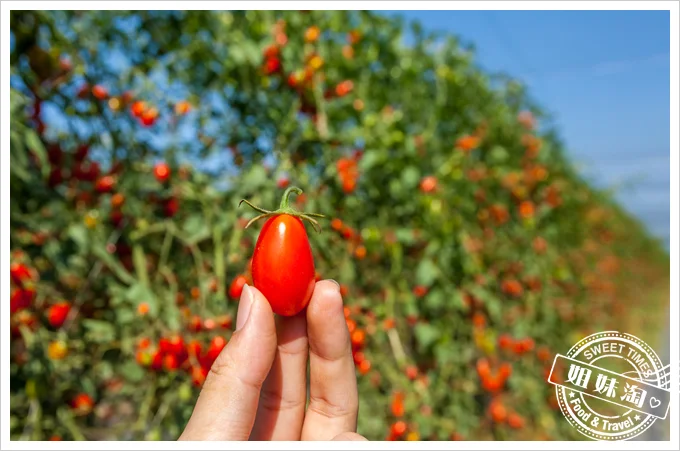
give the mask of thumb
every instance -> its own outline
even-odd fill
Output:
[[[239,303],[235,332],[212,366],[190,419],[182,435],[179,440],[248,440],[255,418],[261,386],[270,370],[274,358],[277,343],[274,317],[268,301],[256,288],[245,285]]]

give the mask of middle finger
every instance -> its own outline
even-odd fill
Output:
[[[262,387],[255,424],[251,433],[250,440],[299,440],[304,419],[306,399],[306,372],[308,353],[307,325],[305,311],[293,317],[277,317],[277,338],[278,344],[275,358],[270,371]]]

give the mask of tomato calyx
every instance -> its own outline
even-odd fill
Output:
[[[315,213],[300,212],[291,207],[289,198],[292,193],[299,195],[303,193],[302,189],[295,186],[291,186],[285,190],[280,203],[279,209],[272,211],[266,210],[255,205],[243,198],[239,203],[239,207],[244,202],[249,206],[261,214],[253,218],[246,224],[245,229],[255,222],[261,219],[285,214],[309,221],[317,232],[320,232],[321,228],[318,222],[315,218],[323,218],[326,216]]]

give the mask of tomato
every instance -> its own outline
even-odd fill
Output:
[[[202,346],[200,342],[196,340],[191,340],[186,346],[186,351],[189,356],[192,356],[197,358],[201,355],[202,351]]]
[[[146,127],[152,126],[155,122],[157,118],[159,113],[157,108],[152,107],[144,110],[139,118],[142,124]]]
[[[141,117],[143,113],[146,109],[146,103],[143,101],[139,101],[139,100],[134,102],[131,106],[131,114],[136,117]]]
[[[154,168],[154,175],[157,180],[162,183],[166,182],[169,178],[171,173],[170,168],[166,163],[157,163]]]
[[[179,101],[175,106],[175,111],[177,115],[184,115],[188,113],[191,109],[191,105],[189,102],[185,101]]]
[[[277,186],[280,188],[285,188],[289,185],[289,181],[288,177],[284,176],[281,176],[277,181]]]
[[[58,341],[54,341],[49,344],[47,352],[48,356],[51,360],[60,360],[66,357],[68,353],[68,349],[66,343],[60,340]]]
[[[139,340],[137,344],[138,349],[144,349],[148,348],[151,344],[151,340],[148,337],[144,337],[140,339]]]
[[[157,350],[151,357],[151,368],[154,370],[159,371],[163,366],[163,353],[159,350]]]
[[[263,50],[263,55],[265,59],[270,59],[278,56],[279,54],[279,47],[273,44],[267,47],[266,47],[264,51]]]
[[[391,425],[391,434],[397,437],[399,437],[403,435],[406,431],[407,427],[406,423],[403,421],[398,421]]]
[[[252,271],[254,284],[269,301],[274,312],[283,316],[291,316],[295,315],[305,308],[308,304],[314,289],[315,279],[315,268],[310,244],[304,225],[299,218],[284,213],[270,218],[263,227],[258,238],[253,258]]]
[[[125,201],[125,197],[122,193],[117,193],[112,196],[110,201],[111,203],[112,208],[116,209],[121,207],[124,203]]]
[[[92,89],[92,95],[96,98],[100,100],[102,100],[108,97],[108,92],[106,88],[100,85],[95,85]]]
[[[178,335],[175,335],[168,338],[161,338],[159,345],[161,352],[168,354],[172,354],[177,356],[182,354],[185,349],[184,341],[182,337]]]
[[[47,318],[49,323],[52,327],[57,328],[61,327],[64,323],[67,317],[70,310],[70,306],[67,302],[62,302],[53,305],[48,309],[47,314]]]
[[[346,95],[350,92],[352,91],[353,87],[354,86],[352,81],[351,80],[347,80],[338,84],[335,89],[335,92],[338,97],[342,97]]]
[[[512,428],[516,429],[520,429],[523,428],[524,424],[524,420],[522,417],[515,413],[511,413],[507,418],[508,425]]]
[[[112,175],[107,175],[97,179],[95,186],[96,191],[100,193],[106,193],[111,192],[115,184],[115,179]]]
[[[499,370],[499,374],[501,378],[505,380],[509,378],[512,373],[512,367],[509,363],[505,362],[500,365]]]
[[[416,379],[418,375],[418,369],[417,367],[413,365],[409,365],[406,369],[406,374],[408,378],[408,379],[412,381]]]
[[[224,347],[226,346],[227,342],[222,336],[217,336],[212,339],[209,348],[206,354],[206,358],[210,366],[218,356]]]
[[[70,403],[72,408],[76,411],[77,414],[85,415],[91,412],[94,405],[94,401],[89,395],[84,393],[80,393],[75,396]]]
[[[310,27],[305,31],[304,36],[305,41],[310,43],[316,41],[319,37],[321,33],[320,29],[316,26],[315,25]]]
[[[231,329],[232,324],[232,320],[231,316],[227,315],[223,315],[217,318],[217,320],[218,324],[224,329]]]
[[[297,187],[288,187],[284,193],[279,209],[275,211],[264,210],[243,199],[251,207],[262,214],[250,221],[246,227],[258,219],[268,218],[259,234],[252,259],[251,270],[254,287],[259,289],[268,300],[274,313],[284,316],[293,316],[305,309],[311,298],[316,280],[316,273],[312,251],[302,219],[308,220],[318,229],[319,225],[312,217],[323,217],[317,214],[298,212],[289,206],[289,195],[294,192],[300,197],[303,191]]]
[[[265,61],[264,69],[265,75],[269,75],[280,72],[282,70],[280,58],[270,58]]]
[[[368,360],[363,360],[359,365],[359,370],[360,374],[364,375],[368,373],[368,372],[371,368],[371,362]]]
[[[195,315],[191,318],[191,319],[189,323],[189,330],[193,332],[200,332],[202,328],[202,320],[199,316]]]
[[[420,190],[424,193],[430,193],[436,190],[438,181],[436,177],[430,175],[423,178],[420,183]]]
[[[179,208],[179,202],[176,197],[172,197],[163,202],[163,213],[168,217],[172,217],[178,212]]]
[[[493,401],[489,408],[490,414],[494,422],[499,423],[504,422],[507,416],[507,411],[504,405],[497,401]]]
[[[498,344],[501,349],[508,350],[512,348],[513,346],[514,341],[512,337],[510,335],[506,334],[502,334],[499,338],[498,340]]]
[[[146,315],[149,312],[150,308],[148,303],[144,302],[143,302],[138,305],[137,310],[138,314],[142,316]]]
[[[180,366],[179,360],[175,354],[168,354],[163,357],[163,368],[167,371],[171,371],[176,369]]]
[[[199,366],[195,366],[191,368],[191,374],[192,382],[196,387],[200,387],[203,383],[208,375],[209,369]]]
[[[417,297],[422,297],[426,295],[428,291],[428,288],[424,286],[420,285],[416,285],[413,289],[413,294]]]
[[[32,280],[31,273],[28,267],[22,264],[16,263],[12,263],[10,266],[11,278],[13,282],[17,285],[22,286],[25,279],[26,280]]]
[[[229,288],[229,296],[234,299],[239,299],[244,286],[247,282],[247,278],[243,275],[239,275],[234,278]]]
[[[484,358],[480,358],[477,362],[476,366],[478,374],[479,374],[480,378],[485,379],[489,377],[490,375],[490,367],[488,361]]]

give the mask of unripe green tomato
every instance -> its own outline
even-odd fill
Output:
[[[150,441],[157,441],[161,440],[161,434],[158,428],[155,428],[147,433],[146,435],[146,439]]]
[[[430,203],[430,211],[433,215],[437,216],[441,214],[442,210],[442,203],[440,199],[433,199]]]
[[[31,399],[37,399],[38,395],[37,387],[35,382],[32,378],[26,382],[26,384],[25,391],[28,398]]]
[[[184,402],[191,400],[192,396],[192,392],[191,387],[187,384],[182,384],[179,389],[178,392],[178,396],[181,401],[186,401]]]
[[[375,114],[373,113],[371,113],[367,115],[364,122],[367,127],[373,127],[377,122],[377,118]]]
[[[362,230],[362,237],[365,241],[370,242],[376,242],[380,240],[380,230],[376,227],[368,227],[363,229]]]

